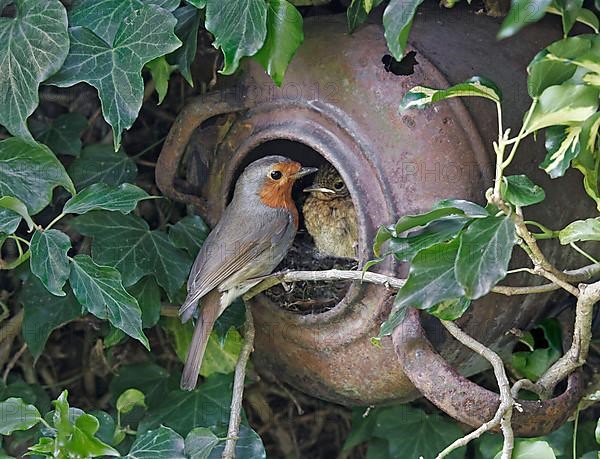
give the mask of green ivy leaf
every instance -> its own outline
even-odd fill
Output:
[[[201,376],[207,377],[215,373],[228,374],[234,372],[243,344],[243,340],[239,332],[232,327],[226,334],[224,340],[220,340],[215,333],[211,333],[200,371]]]
[[[129,213],[135,209],[139,201],[152,198],[142,189],[135,185],[128,183],[124,183],[118,186],[114,186],[103,183],[97,183],[87,187],[79,192],[66,202],[63,209],[63,213],[82,214],[95,210],[118,211],[124,214]]]
[[[447,99],[457,97],[483,97],[498,103],[502,101],[502,94],[499,88],[491,81],[481,76],[475,76],[464,82],[443,90],[420,86],[413,87],[406,93],[401,102],[399,110],[403,111],[414,108],[424,108],[429,105]]]
[[[580,152],[580,142],[581,126],[550,126],[545,133],[546,138],[545,143],[547,154],[540,166],[552,178],[562,177],[571,164],[572,160],[576,158]]]
[[[117,400],[116,405],[117,410],[121,413],[127,413],[131,412],[134,408],[138,406],[146,409],[145,397],[144,393],[134,388],[130,388],[125,391],[119,396]]]
[[[206,7],[207,0],[187,0],[185,1],[191,5],[192,5],[198,9],[202,9]]]
[[[191,459],[208,459],[213,450],[219,442],[219,438],[209,429],[205,428],[195,428],[185,437],[185,454]]]
[[[180,220],[169,229],[169,238],[176,247],[186,250],[191,256],[196,256],[210,231],[208,227],[201,217],[196,215],[189,215]]]
[[[109,388],[111,394],[120,394],[126,390],[134,387],[144,393],[147,402],[149,406],[153,406],[162,403],[168,391],[169,373],[163,368],[153,363],[147,362],[143,363],[133,364],[118,368],[116,376],[111,380]]]
[[[166,57],[167,61],[177,67],[190,86],[193,86],[193,80],[191,72],[191,66],[196,56],[198,33],[201,22],[201,13],[195,6],[183,6],[174,11],[173,13],[177,20],[177,24],[175,30],[176,35],[182,43],[182,46]]]
[[[0,233],[6,235],[13,234],[17,229],[21,221],[21,216],[17,213],[11,210],[3,207],[0,211]]]
[[[384,33],[388,47],[394,58],[398,61],[402,59],[406,48],[408,37],[417,8],[424,0],[391,0],[384,12],[383,17]]]
[[[113,266],[121,272],[124,285],[128,287],[136,283],[145,275],[152,274],[160,286],[164,288],[171,299],[175,297],[186,279],[190,269],[192,261],[187,254],[173,245],[164,232],[158,230],[150,231],[147,222],[140,218],[132,215],[125,215],[114,212],[104,212],[96,211],[79,217],[74,220],[73,224],[82,234],[94,237],[92,248],[92,254],[95,261],[103,265]]]
[[[224,57],[224,66],[220,73],[227,75],[231,75],[237,70],[241,57],[254,55],[264,44],[267,32],[267,3],[263,0],[236,0],[224,2],[220,0],[206,0],[205,28],[214,35],[213,47],[222,50]]]
[[[21,332],[24,340],[36,361],[42,353],[46,342],[51,332],[81,315],[81,307],[69,289],[66,296],[58,298],[50,293],[36,277],[30,276],[23,288],[20,297],[20,301],[24,307],[23,323]]]
[[[228,423],[230,410],[232,383],[232,376],[216,374],[209,377],[194,391],[188,391],[176,390],[168,394],[157,407],[152,407],[140,423],[138,430],[142,432],[155,428],[161,423],[172,428],[181,435],[187,435],[192,429],[200,426],[209,428]]]
[[[161,425],[158,429],[148,431],[138,436],[133,444],[129,453],[125,458],[128,459],[155,459],[159,458],[178,459],[186,459],[184,452],[184,440],[178,433],[169,428]]]
[[[573,159],[572,165],[582,173],[584,177],[583,184],[586,192],[596,203],[597,209],[600,210],[600,200],[599,179],[598,172],[600,168],[600,155],[596,154],[596,145],[599,126],[600,128],[600,113],[596,113],[585,121],[582,125],[579,141],[581,151],[577,157]]]
[[[516,443],[512,455],[512,459],[557,459],[552,448],[546,441],[532,439],[530,440],[523,440]],[[503,453],[499,452],[493,459],[500,459]]]
[[[151,3],[156,5],[170,12],[174,11],[178,8],[180,4],[180,0],[144,0],[148,3]]]
[[[499,217],[492,216],[474,221],[460,237],[460,246],[456,260],[455,268],[456,279],[464,289],[467,298],[476,299],[485,295],[506,275],[513,248],[517,241],[516,228],[513,221],[508,217]]]
[[[512,354],[511,361],[512,366],[524,377],[534,382],[538,380],[554,362],[556,362],[561,355],[560,351],[550,348],[540,348],[533,351],[528,351],[516,352]]]
[[[128,288],[129,293],[136,298],[142,312],[142,324],[143,328],[149,328],[157,324],[160,318],[161,304],[160,289],[154,278],[150,276],[146,276],[134,285]]]
[[[503,194],[506,199],[515,206],[524,207],[542,202],[545,198],[545,192],[541,187],[535,184],[525,175],[517,175],[515,176],[507,176],[503,177]]]
[[[356,28],[366,21],[367,18],[372,9],[380,5],[384,0],[352,0],[351,4],[348,6],[347,13],[347,19],[349,32],[353,33]]]
[[[27,430],[34,426],[39,422],[41,415],[35,406],[26,404],[21,398],[12,398],[12,397],[4,401],[0,402],[0,418],[2,421],[0,424],[0,435],[9,435],[16,431]]]
[[[89,312],[101,319],[108,319],[111,324],[142,343],[145,347],[149,349],[148,341],[142,332],[141,311],[137,302],[123,287],[120,274],[115,268],[96,265],[88,255],[78,255],[73,259],[70,277],[70,282],[77,299]]]
[[[567,125],[579,123],[584,121],[598,110],[598,89],[585,85],[567,84],[563,84],[559,86],[551,86],[545,89],[539,98],[538,102],[534,108],[529,120],[527,127],[527,133],[531,133],[543,128],[556,125]]]
[[[181,45],[174,33],[176,21],[172,14],[157,6],[146,4],[138,0],[123,2],[116,0],[80,0],[70,14],[70,24],[69,35],[71,44],[69,54],[62,69],[50,80],[51,84],[63,87],[68,87],[84,81],[96,88],[102,103],[103,116],[113,128],[115,151],[120,147],[122,132],[130,128],[137,117],[143,101],[144,86],[141,72],[144,65],[154,59],[175,50]]]
[[[527,25],[539,21],[545,14],[547,9],[553,0],[512,0],[512,5],[510,10],[503,22],[497,36],[500,39],[507,38],[515,34],[520,30]]]
[[[155,84],[156,91],[158,95],[158,105],[161,104],[168,91],[170,76],[176,67],[169,64],[165,56],[161,56],[152,60],[146,64],[146,68],[150,71],[153,80]]]
[[[238,459],[266,459],[266,452],[262,440],[258,434],[246,424],[242,423],[240,427],[239,437],[235,449],[235,457]],[[210,458],[213,459],[221,458],[224,448],[226,442],[220,442],[211,453]],[[220,437],[224,437],[228,434],[224,429]]]
[[[9,234],[13,233],[17,228],[21,221],[21,217],[25,220],[30,231],[35,227],[35,225],[29,214],[28,210],[24,203],[18,199],[11,196],[0,197],[0,231]]]
[[[30,264],[32,273],[37,276],[51,294],[61,297],[66,295],[63,288],[69,276],[70,271],[69,260],[67,254],[71,247],[70,237],[61,231],[54,229],[42,231],[36,230],[30,242],[30,249],[31,253]]]
[[[134,182],[137,175],[137,167],[134,161],[121,150],[116,152],[108,145],[97,144],[89,146],[83,149],[80,157],[75,159],[68,168],[69,174],[72,178],[77,190],[81,190],[88,186],[99,182],[115,186],[128,182]]]
[[[460,318],[469,307],[471,303],[471,300],[464,297],[460,297],[462,298],[448,300],[441,302],[427,310],[428,313],[442,320],[448,320],[452,321]]]
[[[0,195],[15,197],[25,203],[30,214],[35,215],[48,205],[52,198],[52,192],[55,187],[61,186],[71,193],[75,193],[74,186],[62,165],[51,151],[46,146],[26,141],[18,138],[12,137],[0,142]]]
[[[427,309],[443,301],[462,297],[464,293],[463,287],[455,279],[455,261],[459,247],[459,240],[456,239],[448,243],[439,243],[419,252],[411,264],[408,279],[404,286],[399,290],[394,303],[394,310],[401,310],[411,306],[420,309]]]
[[[261,49],[256,53],[255,58],[265,69],[277,86],[281,86],[287,67],[291,61],[297,49],[304,40],[302,16],[294,6],[286,0],[268,0],[267,29],[266,39]]]
[[[558,9],[562,18],[563,32],[566,37],[577,20],[583,5],[583,0],[553,0],[552,5]]]
[[[38,85],[59,70],[66,58],[69,43],[67,31],[67,15],[64,6],[57,0],[49,0],[42,2],[35,0],[17,0],[15,3],[17,12],[14,18],[0,16],[0,66],[3,70],[0,74],[0,122],[11,134],[33,140],[25,122],[38,105]]]
[[[565,245],[573,242],[586,241],[600,241],[600,217],[596,218],[591,218],[584,220],[578,220],[571,223],[561,230],[559,232],[559,239],[561,244]]]
[[[88,122],[86,118],[78,113],[67,113],[56,118],[48,124],[36,123],[31,123],[31,129],[36,140],[46,145],[56,154],[74,156],[76,157],[80,155],[82,146],[81,136],[88,126]]]

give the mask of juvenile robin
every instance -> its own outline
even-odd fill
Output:
[[[232,201],[227,207],[218,223],[206,239],[192,267],[187,286],[187,297],[179,312],[182,322],[186,322],[194,316],[198,308],[198,301],[202,299],[191,344],[189,349],[180,384],[183,390],[192,390],[196,387],[199,371],[210,333],[217,318],[231,303],[259,282],[256,278],[270,274],[285,256],[293,241],[298,228],[298,211],[292,197],[292,188],[296,179],[317,171],[317,168],[303,168],[299,163],[282,156],[268,156],[253,162],[243,171],[236,184]]]
[[[308,233],[312,236],[318,251],[321,255],[343,258],[350,258],[357,259],[358,227],[356,212],[349,192],[342,178],[333,166],[328,165],[319,169],[312,186],[303,190],[310,193],[302,208],[305,223]]]

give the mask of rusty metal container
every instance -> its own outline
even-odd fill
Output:
[[[349,36],[343,17],[314,17],[305,21],[305,41],[289,67],[283,86],[277,89],[257,64],[248,63],[235,83],[225,90],[213,92],[192,101],[175,122],[160,157],[157,169],[157,184],[166,195],[193,205],[213,225],[226,205],[238,174],[252,159],[275,152],[296,158],[306,165],[317,165],[325,160],[337,167],[350,191],[360,220],[359,254],[362,262],[372,258],[371,244],[378,226],[396,221],[399,216],[424,211],[440,199],[453,197],[481,201],[492,176],[492,141],[497,137],[494,105],[485,100],[451,100],[424,110],[398,114],[397,107],[405,91],[416,85],[446,87],[479,73],[492,79],[505,91],[506,125],[516,127],[529,102],[526,90],[526,65],[540,48],[559,37],[560,26],[543,24],[528,28],[513,39],[496,42],[497,21],[459,9],[442,11],[433,6],[421,10],[414,24],[409,43],[418,63],[412,75],[396,75],[385,70],[381,57],[388,54],[381,25],[367,24]],[[257,332],[254,358],[257,368],[314,396],[346,405],[362,405],[413,400],[421,391],[431,398],[445,382],[447,393],[450,414],[466,403],[474,409],[463,421],[475,424],[498,404],[492,393],[473,395],[458,372],[469,376],[485,368],[483,362],[439,329],[437,321],[423,318],[423,332],[418,315],[412,314],[396,355],[391,339],[384,339],[380,348],[370,343],[391,305],[392,293],[379,286],[354,283],[338,306],[321,314],[301,315],[286,311],[262,295],[252,301]],[[548,295],[529,298],[489,295],[477,302],[459,323],[468,333],[505,354],[510,352],[515,338],[505,333],[509,328],[528,328],[547,312]],[[552,206],[535,205],[527,216],[556,228],[593,209],[575,173],[568,173],[558,190],[538,167],[544,155],[542,142],[527,141],[513,169],[526,174],[546,189],[548,203],[570,203],[558,214]],[[567,392],[549,404],[531,407],[541,419],[553,417],[553,424],[527,430],[525,420],[520,432],[528,436],[556,427],[576,401],[578,382],[574,377]],[[569,267],[577,260],[567,259],[567,252],[549,245],[544,248],[558,266]],[[390,260],[376,268],[381,272],[403,276],[407,269]],[[532,282],[530,278],[514,276],[514,283]],[[432,371],[449,379],[440,381]],[[523,267],[523,257],[514,262]]]

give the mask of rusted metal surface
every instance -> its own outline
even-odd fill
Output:
[[[492,142],[497,134],[494,105],[486,101],[454,99],[427,109],[397,114],[397,106],[406,91],[416,85],[443,87],[462,81],[482,69],[506,91],[506,125],[516,127],[529,101],[525,85],[525,67],[537,50],[554,37],[544,25],[530,27],[520,33],[517,41],[496,42],[492,19],[466,13],[458,8],[442,13],[435,6],[417,17],[410,37],[418,64],[411,76],[398,76],[385,71],[380,59],[388,53],[381,26],[372,24],[361,27],[352,35],[347,34],[345,17],[308,18],[305,22],[305,41],[290,65],[282,88],[275,87],[259,65],[249,62],[241,76],[228,91],[209,94],[191,102],[177,120],[163,150],[157,169],[157,181],[164,194],[194,205],[209,222],[215,224],[226,205],[238,173],[273,141],[289,140],[312,148],[269,151],[297,159],[307,166],[318,165],[320,156],[338,168],[353,197],[361,229],[358,252],[362,261],[372,258],[371,244],[378,226],[396,221],[402,215],[425,211],[442,198],[460,198],[480,201],[491,182]],[[257,368],[318,397],[348,405],[362,405],[411,400],[419,394],[395,354],[391,339],[383,339],[381,349],[370,344],[390,308],[391,293],[378,286],[354,283],[341,303],[327,313],[303,316],[285,310],[261,296],[252,301],[257,331],[255,359]],[[507,356],[515,338],[506,334],[506,329],[531,327],[545,313],[549,295],[508,298],[491,294],[476,302],[460,323],[466,332]],[[579,177],[568,173],[558,188],[536,167],[543,158],[543,144],[526,142],[513,170],[527,174],[546,189],[547,201],[554,205],[528,207],[528,217],[558,227],[594,208],[584,196]],[[486,363],[451,338],[434,318],[423,318],[423,327],[443,358],[464,376],[483,370]],[[575,264],[557,244],[543,247],[557,266],[571,267]],[[201,142],[215,126],[202,125],[209,117],[225,126],[211,148]],[[390,260],[375,268],[383,273],[404,277],[407,268]],[[528,275],[516,275],[509,281],[521,284],[532,282]],[[233,117],[226,123],[218,116],[226,113]],[[522,266],[526,259],[515,257],[515,266]]]
[[[493,418],[500,402],[498,394],[485,389],[462,376],[444,360],[429,342],[421,325],[418,311],[413,309],[409,311],[405,320],[394,332],[393,339],[397,356],[407,374],[420,392],[437,406],[452,417],[473,427],[477,427]],[[515,435],[529,437],[546,435],[561,426],[575,410],[583,391],[582,378],[578,371],[569,376],[567,389],[560,395],[552,399],[541,401],[518,400],[522,410],[513,409],[512,423]]]

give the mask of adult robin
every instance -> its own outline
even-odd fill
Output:
[[[310,193],[302,208],[306,228],[313,239],[319,253],[324,256],[357,259],[358,231],[358,225],[356,213],[351,197],[346,185],[337,171],[333,166],[328,165],[319,169],[312,186],[303,190]]]
[[[270,274],[285,256],[293,241],[298,228],[298,211],[292,197],[292,188],[296,180],[318,169],[303,167],[299,163],[282,156],[268,156],[250,163],[237,180],[232,201],[225,210],[219,222],[206,239],[194,263],[189,277],[187,298],[179,311],[182,322],[186,322],[194,316],[198,308],[199,299],[203,299],[184,368],[180,385],[183,390],[192,390],[196,387],[199,371],[210,333],[217,318],[231,303],[259,282],[256,278]]]

